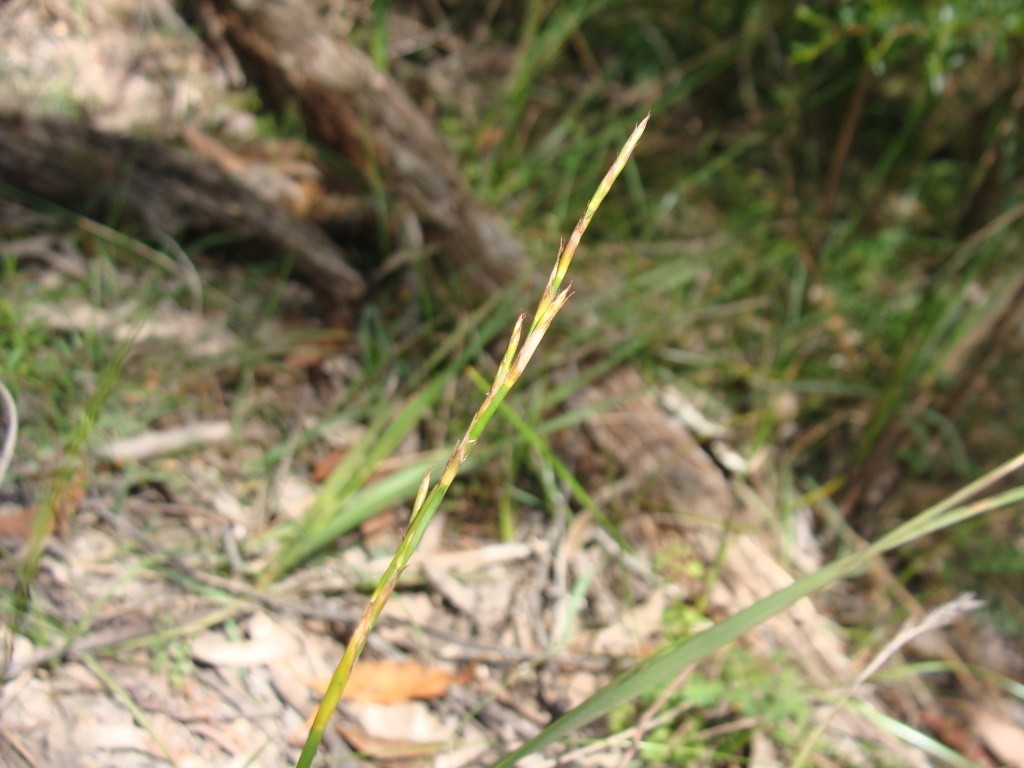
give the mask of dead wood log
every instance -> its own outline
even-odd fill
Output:
[[[312,282],[320,294],[343,305],[359,300],[365,293],[365,280],[347,262],[341,249],[313,224],[300,220],[248,191],[223,171],[179,148],[154,141],[109,134],[61,117],[0,112],[0,179],[7,184],[72,209],[87,203],[116,207],[154,234],[170,235],[183,230],[236,233],[244,238],[293,254],[297,272]]]
[[[462,177],[456,159],[434,127],[394,79],[377,69],[367,55],[346,41],[330,37],[310,4],[288,0],[263,0],[256,2],[233,0],[184,0],[183,11],[191,23],[205,25],[208,37],[227,41],[249,79],[259,87],[265,103],[276,108],[296,107],[302,116],[309,136],[341,153],[364,171],[376,167],[389,194],[416,213],[428,232],[438,236],[441,258],[458,272],[471,290],[481,294],[507,283],[523,267],[526,250],[502,220],[477,200]]]
[[[794,579],[779,563],[779,557],[762,535],[742,529],[755,523],[756,511],[733,500],[728,481],[683,425],[669,417],[634,370],[620,367],[579,395],[580,405],[595,407],[595,413],[583,424],[601,454],[612,463],[611,470],[625,475],[617,484],[629,488],[641,487],[667,509],[679,512],[683,538],[699,562],[720,564],[717,582],[706,597],[713,614],[729,616],[793,583]],[[850,683],[858,671],[846,652],[834,624],[806,597],[746,635],[743,641],[765,658],[781,649],[803,670],[806,679],[823,688]],[[862,765],[858,738],[886,745],[901,765],[925,768],[928,764],[921,753],[900,743],[880,726],[854,711],[841,711],[835,716],[828,732],[828,743],[852,765]],[[675,538],[671,527],[649,532],[663,545]],[[857,695],[884,711],[880,701],[869,691]],[[602,411],[596,408],[602,402],[626,400],[620,406]],[[735,509],[736,530],[731,531],[725,521]]]

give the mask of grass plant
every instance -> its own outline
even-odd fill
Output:
[[[595,192],[568,241],[563,243],[537,309],[524,337],[525,314],[519,314],[502,359],[486,396],[462,438],[456,445],[437,482],[431,487],[431,471],[424,475],[415,499],[406,531],[391,562],[379,582],[360,621],[353,631],[345,652],[330,681],[316,713],[303,749],[296,764],[297,768],[310,768],[327,725],[339,702],[350,675],[383,609],[462,465],[466,462],[488,423],[523,373],[555,318],[571,294],[571,286],[563,287],[571,261],[592,218],[623,169],[641,137],[649,119],[649,114],[635,128]]]
[[[195,372],[197,361],[138,343],[140,330],[156,317],[157,301],[175,293],[166,286],[181,286],[182,303],[192,303],[197,312],[193,282],[171,258],[127,235],[85,218],[75,217],[74,224],[94,252],[82,280],[64,279],[38,282],[31,267],[21,271],[16,259],[5,258],[1,249],[5,294],[0,299],[0,375],[18,406],[18,453],[20,470],[29,473],[13,479],[28,486],[34,480],[26,507],[31,513],[31,525],[18,557],[9,557],[4,548],[4,566],[16,572],[17,587],[4,595],[0,610],[8,621],[9,639],[22,632],[40,647],[54,646],[53,659],[84,643],[117,587],[153,569],[166,558],[163,552],[146,558],[93,603],[82,617],[70,626],[61,615],[50,616],[31,597],[48,540],[72,530],[76,509],[99,473],[89,450],[99,443],[140,430],[181,407],[181,389],[161,388],[157,398],[150,393],[157,382],[182,382]],[[181,476],[154,470],[134,471],[130,466],[124,473],[122,491],[127,496],[132,485],[176,487]],[[116,326],[99,319],[94,327],[79,317],[65,324],[60,314],[71,306],[107,311],[121,319]],[[59,220],[69,220],[69,213],[33,200]],[[206,298],[221,301],[223,295],[208,291]],[[11,663],[9,646],[4,665]]]
[[[260,579],[261,585],[269,584],[332,544],[337,539],[392,504],[415,493],[425,469],[444,456],[425,457],[415,465],[409,466],[370,486],[366,482],[419,424],[424,413],[435,407],[452,378],[471,360],[494,335],[505,316],[504,297],[499,295],[484,303],[444,339],[416,372],[406,377],[406,383],[415,393],[394,406],[381,396],[364,405],[369,423],[365,434],[333,471],[318,493],[314,502],[296,522],[276,527],[266,538],[281,542]],[[358,412],[360,403],[348,405],[349,412]]]
[[[80,406],[78,417],[70,420],[67,431],[60,438],[54,471],[49,482],[42,490],[42,497],[32,517],[32,523],[18,568],[18,581],[9,618],[11,639],[19,632],[31,608],[30,590],[37,575],[45,543],[56,527],[68,529],[75,510],[75,497],[81,493],[87,470],[86,454],[88,441],[109,397],[118,384],[133,343],[133,332],[126,339],[111,346],[110,353],[98,373],[93,391]],[[4,371],[16,377],[19,393],[27,387],[44,392],[56,382],[51,377],[58,376],[62,384],[68,373],[67,368],[39,369],[35,355],[25,346],[33,336],[30,323],[17,322],[12,304],[4,308],[6,316],[0,331],[13,344],[3,347],[7,350]],[[129,328],[136,332],[148,308],[141,306],[129,323]],[[5,679],[11,651],[7,648],[0,671],[0,681]],[[12,422],[9,427],[12,438],[18,428],[14,420],[18,412],[12,408],[8,415]],[[70,391],[76,391],[73,381],[63,384]]]

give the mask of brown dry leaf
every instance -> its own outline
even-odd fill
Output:
[[[471,669],[457,675],[441,668],[427,668],[414,661],[399,662],[391,660],[363,661],[355,667],[343,695],[344,699],[385,704],[391,704],[417,699],[430,699],[444,696],[450,684],[468,682],[467,674],[471,674]]]
[[[393,509],[388,509],[368,519],[359,525],[360,534],[365,538],[370,538],[384,534],[389,534],[394,532],[398,526],[398,517],[397,510]],[[364,548],[372,551],[373,548],[364,544]]]
[[[397,549],[401,541],[402,535],[402,529],[397,509],[388,509],[362,523],[359,527],[363,549],[369,553],[389,555]]]
[[[34,507],[20,507],[9,505],[0,510],[0,539],[19,542],[25,542],[31,534],[35,512]]]
[[[985,746],[998,760],[1007,765],[1024,766],[1023,758],[1024,754],[1024,730],[1013,722],[1006,714],[1000,711],[998,705],[988,704],[977,710],[973,718],[974,731]]]
[[[294,657],[300,652],[297,638],[281,625],[271,620],[264,614],[256,614],[250,622],[250,639],[236,642],[218,632],[206,632],[196,637],[191,648],[193,659],[211,666],[231,668],[244,668],[266,665]]]
[[[50,478],[51,488],[48,493],[54,493],[51,503],[53,515],[46,523],[46,535],[49,536],[56,525],[58,538],[66,541],[71,520],[85,495],[85,490],[88,479],[86,469],[83,465],[64,483],[58,478]],[[0,512],[0,538],[16,542],[24,542],[30,540],[38,512],[36,507],[19,507],[7,504]],[[52,484],[62,482],[62,487],[56,487]]]
[[[350,724],[338,723],[336,727],[343,737],[353,748],[375,760],[378,765],[384,767],[407,768],[411,766],[429,764],[429,760],[444,746],[443,742],[420,743],[403,740],[382,738],[372,735],[361,728]]]
[[[40,507],[29,507],[14,513],[14,519],[4,522],[3,529],[10,528],[12,537],[20,536],[25,539],[30,537],[35,524],[35,517],[40,514],[47,514],[47,506],[51,514],[46,521],[46,535],[52,533],[56,527],[57,536],[62,540],[66,540],[69,527],[74,514],[85,495],[89,477],[86,466],[80,465],[73,474],[65,476],[55,475],[50,481],[48,504]]]
[[[348,449],[331,451],[319,459],[315,464],[311,473],[311,479],[315,482],[322,482],[326,480],[337,465],[338,465],[348,452]]]

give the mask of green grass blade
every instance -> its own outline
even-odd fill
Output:
[[[628,552],[633,550],[623,538],[617,527],[605,514],[568,467],[558,459],[543,436],[525,419],[507,405],[503,404],[497,410],[514,428],[524,442],[538,450],[546,463],[551,467],[555,475],[566,484],[576,501],[593,516],[594,520]],[[485,379],[473,368],[468,371],[475,384],[485,393],[488,386]]]
[[[650,114],[636,126],[601,183],[568,242],[560,248],[557,260],[526,336],[522,336],[526,315],[519,315],[493,381],[481,405],[461,438],[456,444],[438,480],[431,490],[429,472],[422,479],[407,529],[392,560],[378,583],[362,616],[353,631],[343,656],[336,668],[315,715],[296,767],[310,768],[329,721],[338,704],[351,673],[383,609],[420,542],[441,502],[493,415],[521,376],[555,317],[563,307],[570,294],[570,289],[559,289],[575,251],[591,218],[638,142],[649,120]]]
[[[1024,485],[965,507],[951,506],[1024,465],[1023,453],[941,503],[922,512],[865,549],[826,566],[761,600],[700,634],[665,648],[620,676],[583,703],[554,722],[533,738],[495,764],[492,768],[508,768],[522,758],[563,740],[571,733],[608,714],[616,708],[662,685],[689,664],[696,663],[799,601],[865,568],[873,558],[931,532],[980,514],[1024,500]]]
[[[856,706],[857,711],[877,724],[883,729],[905,742],[955,768],[983,768],[981,764],[969,759],[937,740],[901,722],[889,717],[869,706]]]
[[[313,503],[299,520],[271,533],[271,537],[281,537],[284,541],[258,582],[263,585],[271,583],[330,545],[337,539],[380,511],[382,505],[410,497],[426,469],[426,463],[417,465],[419,473],[413,480],[411,472],[400,472],[386,482],[391,486],[372,489],[366,486],[382,461],[392,455],[395,450],[419,424],[424,414],[440,400],[446,385],[495,335],[506,320],[504,309],[509,297],[499,295],[489,300],[436,349],[425,365],[426,370],[434,370],[447,356],[456,355],[449,363],[435,372],[417,392],[396,408],[380,408],[368,427],[366,433],[348,452],[323,485]]]
[[[360,489],[365,487],[381,461],[389,456],[419,422],[423,414],[439,397],[446,377],[439,376],[416,395],[405,402],[390,422],[384,425],[372,424],[366,437],[358,442],[334,471],[311,506],[306,511],[291,531],[260,580],[261,584],[271,583],[329,545],[338,537],[367,519],[348,507],[353,497]],[[373,514],[364,508],[362,514]]]

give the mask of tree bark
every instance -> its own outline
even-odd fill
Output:
[[[471,290],[482,295],[510,281],[524,265],[526,250],[502,220],[476,199],[461,174],[455,157],[430,122],[393,78],[377,69],[368,56],[347,41],[331,37],[308,4],[288,0],[185,0],[183,11],[192,24],[205,24],[207,35],[228,42],[250,80],[258,86],[265,103],[278,110],[290,105],[301,113],[309,137],[345,155],[370,178],[379,173],[387,193],[416,213],[428,232],[438,237],[441,257],[461,275]]]

